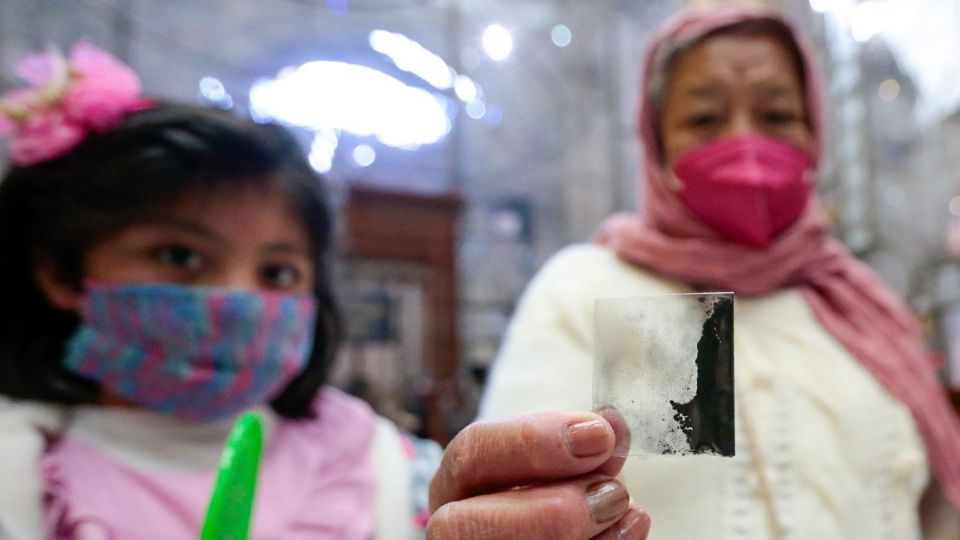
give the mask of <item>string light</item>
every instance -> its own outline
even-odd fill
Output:
[[[511,54],[514,44],[512,35],[506,28],[498,24],[494,24],[487,27],[484,32],[482,38],[483,47],[488,56],[492,59],[499,62],[504,60]]]
[[[572,40],[572,32],[565,24],[556,24],[551,31],[551,40],[557,47],[564,48],[570,44]]]

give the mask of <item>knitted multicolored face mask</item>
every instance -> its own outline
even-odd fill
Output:
[[[99,382],[104,389],[151,410],[193,421],[208,421],[229,417],[247,408],[264,403],[284,388],[303,368],[312,347],[316,313],[314,297],[308,295],[157,284],[98,285],[89,285],[81,303],[80,313],[83,323],[68,343],[65,365],[70,370]]]

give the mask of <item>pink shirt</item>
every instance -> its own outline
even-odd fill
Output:
[[[63,435],[53,443],[41,460],[45,488],[44,511],[48,537],[59,539],[160,539],[197,538],[204,517],[220,453],[232,420],[202,424],[187,424],[149,412],[91,407],[79,408]],[[332,389],[325,389],[316,402],[317,419],[290,422],[265,411],[267,440],[262,461],[251,536],[256,539],[370,539],[374,533],[375,470],[370,451],[376,415],[364,403]]]

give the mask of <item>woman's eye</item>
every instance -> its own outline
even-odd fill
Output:
[[[180,269],[190,271],[199,270],[203,265],[203,259],[200,254],[196,251],[181,245],[170,245],[159,248],[158,253],[159,260],[164,264]]]
[[[291,289],[300,285],[302,281],[302,273],[297,269],[288,265],[271,265],[264,268],[261,273],[266,287],[280,289]]]
[[[790,111],[769,111],[763,116],[768,123],[777,124],[785,124],[794,122],[800,119],[798,115]]]
[[[694,127],[700,128],[703,127],[711,127],[720,123],[722,119],[720,115],[716,114],[698,114],[690,117],[688,120],[688,124]]]

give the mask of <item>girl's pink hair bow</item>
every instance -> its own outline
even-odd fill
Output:
[[[28,83],[28,87],[10,91],[0,98],[0,135],[11,137],[9,152],[11,161],[18,166],[27,166],[61,157],[75,148],[92,132],[104,132],[118,125],[127,113],[150,107],[150,102],[141,95],[141,86],[138,77],[130,68],[108,53],[88,43],[77,43],[68,58],[57,52],[27,57],[18,65],[17,74]]]

